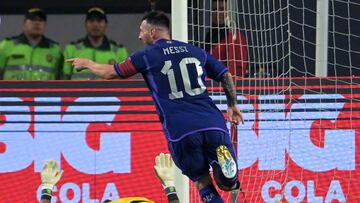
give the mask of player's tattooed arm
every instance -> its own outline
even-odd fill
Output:
[[[223,89],[224,89],[225,94],[227,99],[227,103],[229,107],[235,106],[237,103],[236,92],[232,78],[231,72],[230,74],[229,72],[225,74],[224,75],[221,80]]]
[[[242,123],[244,123],[244,120],[241,112],[237,106],[237,102],[236,91],[232,78],[232,75],[229,73],[225,73],[221,80],[223,88],[227,98],[227,103],[228,107],[227,112],[228,121],[232,123],[237,125],[241,122]]]

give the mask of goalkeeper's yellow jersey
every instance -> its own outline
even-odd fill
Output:
[[[155,203],[155,202],[146,198],[142,197],[126,197],[128,198],[123,198],[116,200],[111,201],[110,203]]]

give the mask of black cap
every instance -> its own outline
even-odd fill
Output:
[[[104,10],[98,7],[92,7],[94,8],[90,8],[87,12],[86,16],[86,20],[92,19],[93,18],[97,18],[103,20],[105,20],[107,23],[107,19],[106,14]]]
[[[41,20],[46,21],[47,19],[46,14],[42,9],[38,8],[32,8],[28,10],[25,15],[25,19],[34,20]]]

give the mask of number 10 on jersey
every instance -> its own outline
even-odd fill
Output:
[[[191,96],[195,96],[201,94],[206,90],[206,86],[204,84],[202,79],[203,73],[203,69],[202,69],[200,61],[196,58],[192,57],[188,57],[182,59],[179,64],[182,79],[184,87],[186,93]],[[161,71],[164,75],[167,75],[170,86],[171,92],[169,95],[170,100],[171,99],[177,99],[185,97],[183,91],[179,90],[176,84],[175,74],[173,69],[172,68],[172,61],[170,60],[166,60],[168,61],[165,61],[164,65]],[[198,88],[192,88],[192,86],[196,85],[196,84],[192,85],[190,79],[189,73],[188,70],[188,65],[191,64],[195,64],[197,76],[196,74],[197,81],[196,79],[197,84]]]

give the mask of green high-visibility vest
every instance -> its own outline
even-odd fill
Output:
[[[114,41],[110,40],[106,37],[105,37],[101,46],[96,48],[92,46],[87,36],[84,38],[70,44],[66,45],[64,51],[64,58],[67,59],[79,57],[80,58],[86,58],[94,61],[101,64],[112,64],[119,63],[127,59],[128,55],[126,48],[121,45],[117,45]],[[88,70],[84,70],[77,72],[73,67],[71,63],[65,61],[63,68],[63,74],[65,77],[65,79],[78,80],[88,80],[101,79],[93,74]]]
[[[61,73],[62,61],[62,55],[60,47],[58,43],[43,36],[41,40],[35,47],[32,47],[24,34],[21,35],[5,39],[0,42],[0,78],[6,80],[50,80],[59,79],[59,74]]]

